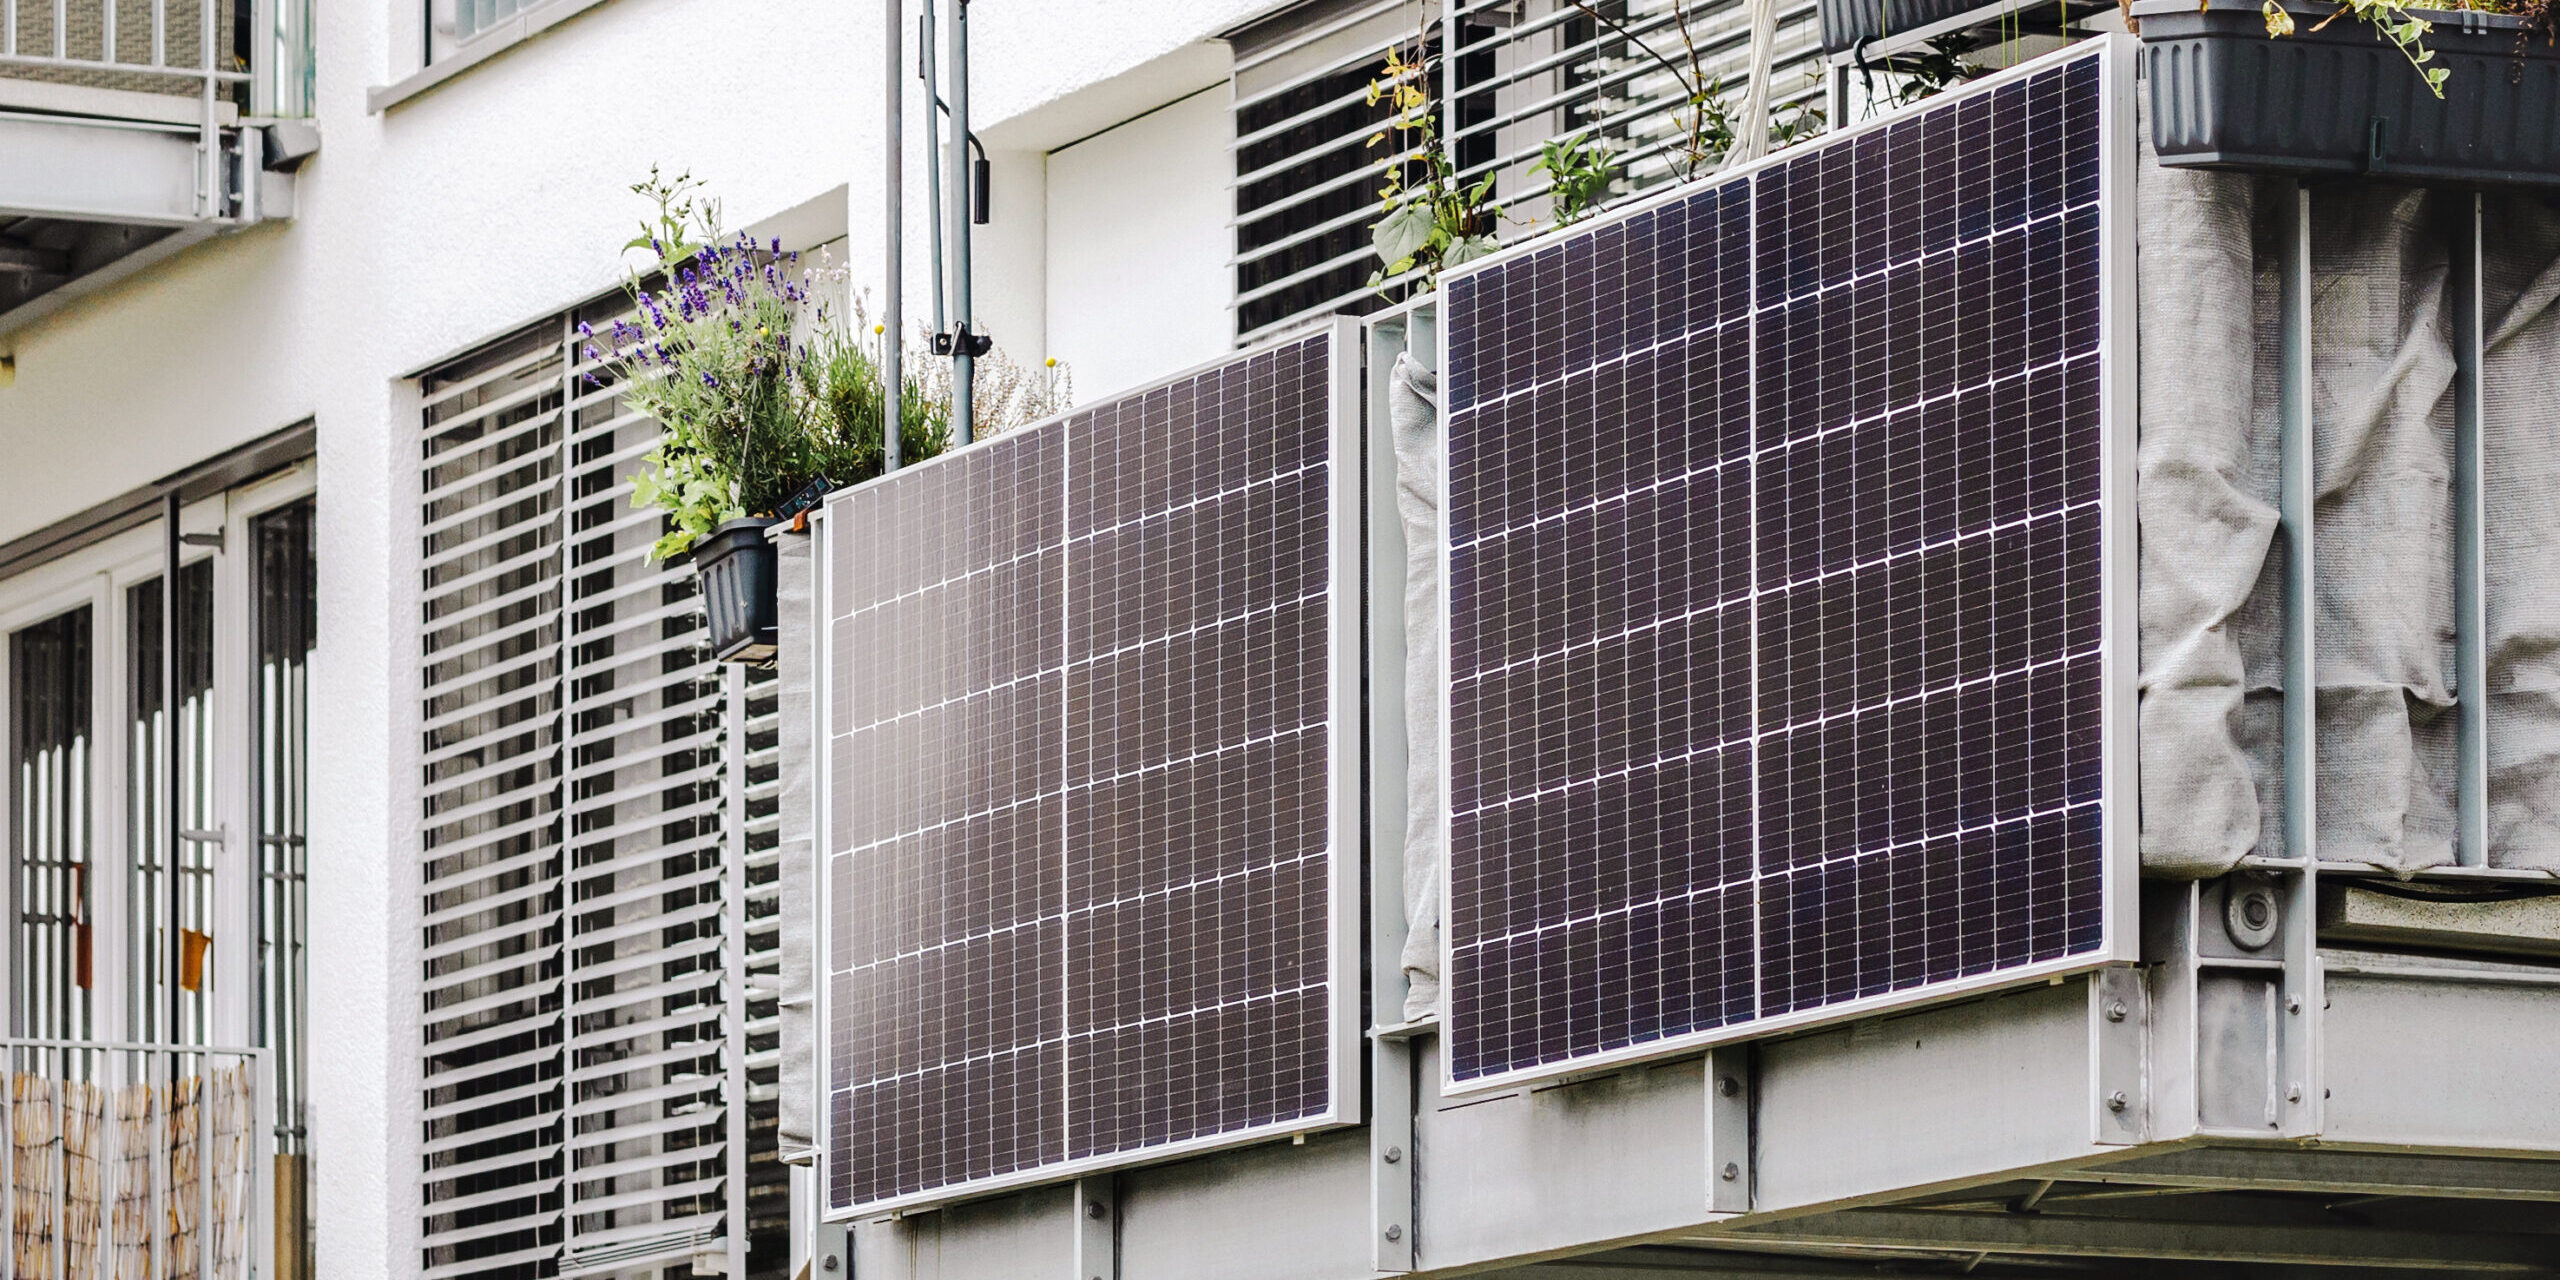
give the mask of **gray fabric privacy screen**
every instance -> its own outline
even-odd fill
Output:
[[[2280,405],[2274,186],[2246,176],[2158,168],[2146,153],[2140,188],[2141,445],[2140,450],[2143,860],[2151,874],[2217,876],[2254,850],[2281,854],[2281,551],[2276,546]],[[2466,196],[2358,181],[2312,188],[2318,809],[2321,857],[2406,871],[2454,859],[2453,360],[2447,217]],[[2492,865],[2560,871],[2560,305],[2560,213],[2532,198],[2489,196],[2484,227],[2486,578]]]
[[[779,749],[786,761],[807,762],[804,767],[784,767],[779,812],[780,915],[778,1148],[783,1163],[799,1164],[813,1161],[818,1128],[814,997],[817,891],[814,842],[817,745],[815,690],[814,548],[810,537],[788,536],[778,539],[777,606],[782,635],[798,639],[780,646]]]
[[[1406,547],[1404,590],[1406,647],[1407,817],[1403,878],[1408,934],[1401,961],[1408,986],[1402,1017],[1409,1022],[1432,1015],[1440,1005],[1441,875],[1448,853],[1442,710],[1446,673],[1447,620],[1441,613],[1440,577],[1442,562],[1440,418],[1437,374],[1407,353],[1399,354],[1390,374],[1391,429],[1396,459],[1396,499]]]

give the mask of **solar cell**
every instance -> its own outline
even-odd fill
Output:
[[[2120,54],[2104,41],[1450,279],[1446,287],[1451,821],[1448,1074],[1456,1087],[1668,1049],[2108,959],[2105,548],[2129,513],[2108,496],[2108,176],[2129,124]]]
[[[1338,945],[1358,894],[1339,891],[1358,742],[1335,732],[1355,705],[1359,593],[1336,585],[1357,567],[1356,446],[1344,444],[1355,347],[1331,328],[914,467],[832,499],[825,517],[830,618],[828,1203],[838,1212],[931,1202],[1133,1158],[1321,1126],[1342,1113],[1345,996]]]

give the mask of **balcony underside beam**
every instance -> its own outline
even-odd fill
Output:
[[[2550,1235],[2400,1229],[2343,1224],[2313,1225],[2272,1221],[2189,1221],[2007,1213],[1856,1210],[1768,1224],[1737,1236],[1809,1247],[1932,1254],[2104,1258],[2402,1268],[2433,1271],[2544,1272],[2560,1242]]]
[[[142,225],[181,226],[198,221],[198,132],[157,125],[113,123],[64,116],[0,115],[0,217],[40,217]]]

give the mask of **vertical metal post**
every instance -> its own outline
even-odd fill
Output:
[[[952,0],[953,12],[947,35],[950,125],[944,160],[952,198],[948,202],[952,321],[954,340],[952,354],[952,442],[958,446],[972,442],[974,422],[974,377],[971,230],[969,211],[973,206],[971,169],[968,161],[969,87],[967,20],[969,0]]]
[[[883,390],[883,473],[894,471],[900,464],[900,440],[902,415],[903,269],[902,255],[903,65],[904,24],[902,0],[884,0],[885,81],[883,202],[884,206],[884,294],[880,367]]]
[[[218,218],[224,215],[220,169],[221,141],[217,112],[217,21],[211,3],[204,3],[199,15],[200,37],[200,84],[199,175],[198,216],[208,218]]]
[[[2286,548],[2282,742],[2285,784],[2284,836],[2292,883],[2285,900],[2282,1011],[2278,1016],[2280,1108],[2276,1127],[2289,1136],[2317,1133],[2320,1116],[2317,1035],[2321,998],[2316,941],[2318,879],[2316,753],[2317,728],[2315,522],[2317,479],[2313,413],[2311,212],[2308,192],[2297,182],[2287,182],[2279,215],[2282,362],[2281,521]]]
[[[1119,1272],[1116,1251],[1118,1210],[1115,1177],[1107,1172],[1078,1180],[1073,1186],[1076,1217],[1074,1280],[1118,1280]]]
[[[2453,504],[2456,530],[2455,625],[2456,655],[2458,861],[2467,867],[2489,865],[2486,634],[2484,540],[2483,382],[2482,201],[2477,192],[2452,196],[2457,208],[2448,281],[2453,313],[2455,448]]]
[[[928,208],[930,271],[935,284],[932,294],[932,329],[937,336],[947,332],[944,229],[941,115],[943,107],[938,75],[937,16],[938,0],[928,0],[922,7],[918,54],[919,71],[924,87],[928,163],[926,188]]]
[[[726,731],[723,736],[722,933],[725,1068],[721,1087],[726,1111],[725,1150],[726,1275],[746,1276],[749,1239],[747,1210],[749,1081],[747,1032],[749,968],[746,954],[747,914],[747,823],[749,690],[743,665],[721,664]]]
[[[1406,717],[1408,647],[1404,592],[1398,589],[1376,591],[1366,616],[1368,709],[1364,741],[1370,806],[1366,837],[1368,882],[1371,1021],[1378,1026],[1403,1023],[1409,992],[1401,961],[1410,935],[1404,895],[1410,747]],[[1414,1271],[1419,1223],[1414,1212],[1418,1157],[1415,1130],[1418,1056],[1410,1037],[1375,1034],[1368,1036],[1372,1268],[1381,1273]],[[1428,303],[1409,312],[1400,328],[1384,322],[1369,331],[1364,445],[1366,537],[1372,564],[1403,564],[1408,551],[1398,504],[1398,469],[1391,413],[1391,376],[1398,354],[1407,354],[1427,368],[1437,367],[1436,345]]]
[[[180,493],[173,488],[164,498],[164,558],[161,582],[160,723],[160,797],[163,805],[160,862],[164,878],[166,913],[159,936],[166,988],[165,1017],[159,1038],[165,1044],[178,1043],[182,1004],[183,949],[178,933],[183,898],[179,862],[185,826],[181,810],[180,777],[178,622],[182,544]],[[176,1055],[171,1054],[169,1076],[174,1094],[179,1075]]]

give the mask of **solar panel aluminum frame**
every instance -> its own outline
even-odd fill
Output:
[[[1651,196],[1577,224],[1566,235],[1584,235],[1711,189],[1749,180],[1821,150],[1853,143],[1867,134],[2081,60],[2099,65],[2100,632],[2101,942],[2090,952],[1715,1027],[1511,1070],[1460,1079],[1446,1042],[1439,1054],[1439,1087],[1446,1097],[1478,1096],[1772,1036],[2041,983],[2139,960],[2139,896],[2137,537],[2134,504],[2137,408],[2137,319],[2135,307],[2136,61],[2138,38],[2110,32],[2049,53],[1927,100]],[[1442,294],[1450,282],[1554,248],[1557,239],[1540,237],[1465,264],[1442,277]],[[1457,937],[1444,917],[1440,941],[1443,1037],[1448,1035],[1450,993],[1455,987]],[[1452,619],[1453,556],[1444,525],[1440,564],[1442,617]],[[1439,499],[1444,518],[1453,509],[1448,430],[1443,425]],[[1439,896],[1445,912],[1454,899],[1453,857],[1442,858]],[[1454,680],[1445,668],[1440,688],[1442,725],[1452,725]],[[1444,728],[1442,769],[1454,764],[1454,743]],[[1442,816],[1454,833],[1454,780]],[[1755,394],[1751,412],[1756,438],[1759,410]],[[1754,884],[1763,879],[1754,847]],[[1760,322],[1755,288],[1752,325]]]
[[[819,1098],[815,1172],[823,1222],[838,1223],[925,1210],[1011,1191],[1358,1124],[1364,1109],[1361,956],[1365,818],[1363,785],[1367,732],[1363,721],[1367,590],[1363,528],[1367,501],[1362,406],[1363,334],[1354,318],[1328,318],[1051,417],[902,468],[896,473],[831,493],[808,517],[813,538],[812,600],[816,629],[812,703],[819,718],[817,771],[811,797],[817,877],[813,1001]],[[1314,337],[1329,338],[1328,405],[1328,765],[1327,969],[1329,989],[1328,1110],[1322,1115],[1050,1164],[865,1203],[833,1204],[830,1163],[835,1159],[831,982],[835,941],[829,934],[834,878],[828,871],[836,762],[829,722],[834,682],[834,540],[829,533],[835,508],[873,486],[1025,432],[1056,429],[1098,404],[1145,394]]]

